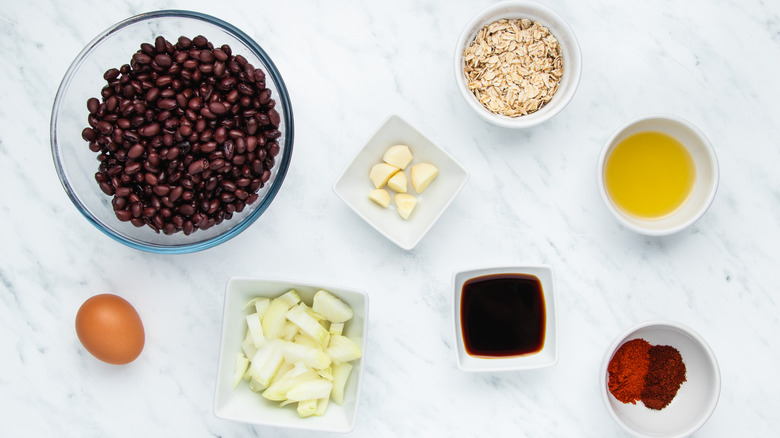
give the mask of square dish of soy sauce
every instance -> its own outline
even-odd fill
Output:
[[[469,270],[456,273],[453,279],[453,304],[454,334],[457,346],[456,351],[458,368],[465,371],[501,371],[534,369],[555,365],[558,359],[557,344],[556,313],[553,272],[548,265],[530,265],[528,266],[500,267]]]

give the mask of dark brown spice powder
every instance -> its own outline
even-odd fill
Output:
[[[686,367],[678,350],[670,346],[652,346],[649,351],[649,364],[641,397],[645,406],[651,409],[659,410],[668,406],[676,395],[682,383],[686,381]]]

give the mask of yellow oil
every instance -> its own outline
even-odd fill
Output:
[[[608,194],[616,206],[628,214],[641,219],[660,219],[669,215],[682,206],[692,190],[696,175],[695,165],[689,152],[678,140],[666,134],[653,131],[646,131],[634,134],[619,142],[607,158],[605,166],[605,183]]]

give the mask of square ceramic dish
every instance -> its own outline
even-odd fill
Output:
[[[462,370],[476,372],[487,372],[536,369],[555,365],[558,361],[557,308],[556,304],[554,278],[551,267],[546,265],[525,265],[522,266],[499,267],[469,270],[456,273],[453,278],[453,304],[454,334],[456,342],[456,358],[458,367]],[[536,353],[521,356],[488,358],[472,356],[467,352],[465,345],[461,315],[462,296],[464,283],[471,279],[496,274],[524,274],[534,276],[540,281],[545,304],[545,330],[544,343],[542,349]]]
[[[468,178],[468,172],[448,154],[399,117],[394,115],[386,120],[347,167],[334,184],[333,189],[336,195],[379,232],[405,250],[413,249],[438,219],[462,188]],[[372,165],[382,162],[383,153],[390,147],[397,144],[408,144],[414,158],[405,171],[408,173],[411,166],[424,161],[433,164],[439,168],[438,176],[422,194],[417,194],[409,183],[409,193],[418,198],[418,203],[408,220],[404,220],[396,210],[394,200],[386,209],[369,199],[368,194],[375,188],[368,176]]]
[[[720,373],[716,357],[705,340],[697,333],[688,327],[672,321],[647,321],[635,326],[618,336],[606,352],[600,369],[599,378],[600,391],[606,408],[614,420],[626,431],[638,437],[683,437],[691,435],[707,422],[716,407],[721,388]],[[676,395],[669,405],[660,410],[648,409],[640,401],[635,404],[624,404],[614,397],[609,389],[609,364],[618,349],[627,342],[639,338],[643,339],[653,345],[670,345],[679,351],[686,368],[686,381],[682,383]]]
[[[368,296],[363,292],[332,285],[303,283],[294,281],[242,278],[231,278],[227,284],[225,295],[222,328],[214,406],[214,413],[219,418],[261,425],[335,432],[350,432],[354,427],[361,388],[367,336],[368,314]],[[279,407],[277,402],[273,402],[250,390],[248,384],[242,380],[236,388],[232,388],[232,377],[236,354],[241,351],[240,344],[246,333],[245,317],[251,311],[241,309],[250,299],[260,296],[274,298],[291,289],[296,289],[303,301],[310,305],[314,294],[320,289],[326,289],[352,307],[354,315],[345,325],[344,333],[361,347],[364,357],[351,362],[354,367],[345,386],[344,401],[341,406],[331,402],[324,416],[300,418],[294,406]]]

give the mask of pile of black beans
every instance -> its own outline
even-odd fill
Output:
[[[191,39],[183,36],[174,44],[159,36],[153,44],[143,43],[128,64],[106,71],[103,78],[108,82],[101,92],[101,99],[91,97],[87,102],[89,126],[81,133],[100,163],[95,179],[104,193],[113,197],[112,204],[117,218],[139,227],[148,226],[167,235],[182,232],[187,235],[220,224],[259,199],[257,191],[267,183],[279,151],[280,117],[265,81],[265,73],[251,64],[241,55],[233,55],[228,44],[217,48],[202,35]]]

